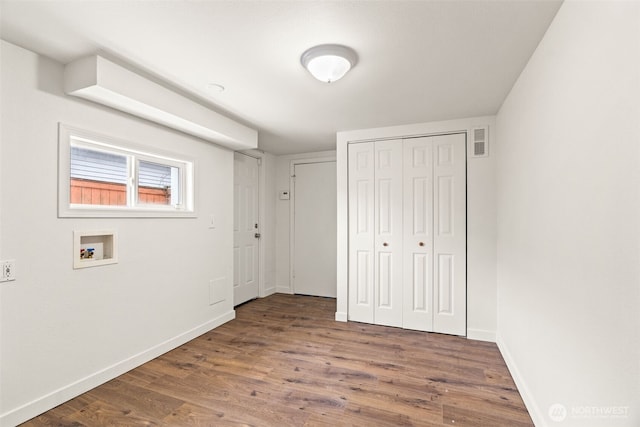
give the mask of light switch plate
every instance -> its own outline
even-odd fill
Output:
[[[0,265],[2,269],[0,277],[0,282],[14,281],[16,279],[15,260],[4,260],[0,261]]]

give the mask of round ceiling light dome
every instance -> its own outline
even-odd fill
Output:
[[[312,47],[303,53],[300,60],[302,65],[317,79],[323,82],[330,83],[338,80],[344,76],[348,71],[356,65],[357,61],[357,55],[354,50],[346,46],[334,44],[325,44]]]

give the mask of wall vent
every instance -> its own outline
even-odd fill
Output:
[[[471,135],[472,137],[472,145],[473,145],[471,157],[488,157],[488,127],[477,127],[472,129]]]

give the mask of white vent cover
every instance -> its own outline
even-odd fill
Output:
[[[472,143],[471,157],[488,157],[488,127],[484,127],[479,127],[473,128],[471,133]]]

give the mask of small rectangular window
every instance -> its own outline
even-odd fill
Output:
[[[127,190],[128,160],[127,156],[98,150],[71,145],[70,188],[70,203],[74,205],[94,205],[127,206]]]
[[[137,194],[139,204],[175,205],[179,204],[180,196],[180,171],[179,167],[158,163],[139,160],[138,165]]]
[[[185,159],[180,156],[140,147],[127,142],[73,128],[60,123],[59,148],[59,217],[144,216],[194,216],[194,206],[193,161]]]

